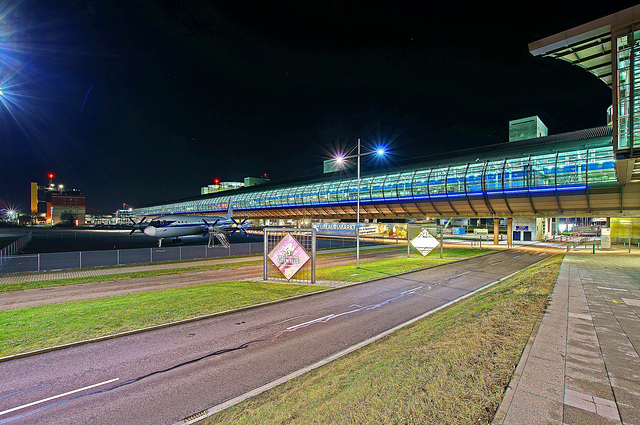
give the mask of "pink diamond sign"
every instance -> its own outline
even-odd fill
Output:
[[[268,257],[287,279],[290,280],[304,265],[310,258],[309,254],[306,251],[291,234],[288,233],[276,246],[269,254]]]

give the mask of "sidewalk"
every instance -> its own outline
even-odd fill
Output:
[[[548,308],[526,347],[493,422],[500,425],[525,424],[640,424],[640,256],[636,254],[612,253],[597,255],[573,253],[565,256]]]

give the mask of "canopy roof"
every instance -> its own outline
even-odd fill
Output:
[[[612,86],[612,58],[611,54],[612,44],[612,35],[621,30],[630,30],[631,25],[640,20],[640,5],[638,5],[579,26],[528,44],[530,53],[535,56],[541,56],[561,59],[582,67],[602,80],[610,87]]]

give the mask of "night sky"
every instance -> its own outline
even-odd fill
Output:
[[[84,192],[89,212],[113,212],[124,203],[135,206],[194,196],[215,178],[230,182],[267,173],[274,182],[322,174],[322,163],[337,149],[354,146],[359,136],[367,147],[386,142],[392,151],[391,165],[423,155],[507,141],[508,120],[538,115],[553,134],[604,125],[612,91],[602,82],[582,69],[554,59],[533,58],[528,51],[528,43],[635,5],[624,1],[590,5],[574,2],[534,2],[521,7],[486,6],[486,2],[320,1],[109,1],[11,1],[0,2],[0,77],[3,103],[0,107],[0,204],[29,210],[29,182],[48,183],[48,172],[55,173],[55,182]],[[377,165],[364,164],[365,171]]]

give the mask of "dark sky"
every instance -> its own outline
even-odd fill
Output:
[[[624,1],[579,7],[577,2],[538,2],[522,7],[487,6],[487,2],[369,1],[215,1],[9,0],[0,6],[0,78],[4,105],[0,105],[0,209],[4,203],[28,211],[29,182],[47,183],[47,173],[54,172],[56,182],[85,193],[88,212],[112,212],[125,203],[135,206],[198,195],[200,188],[216,178],[229,182],[266,173],[275,181],[317,175],[335,148],[353,146],[359,136],[368,147],[384,141],[390,145],[393,165],[421,155],[506,141],[509,120],[538,114],[553,134],[606,124],[606,108],[611,102],[611,91],[604,83],[582,69],[557,60],[535,58],[528,53],[528,43],[634,5]]]

